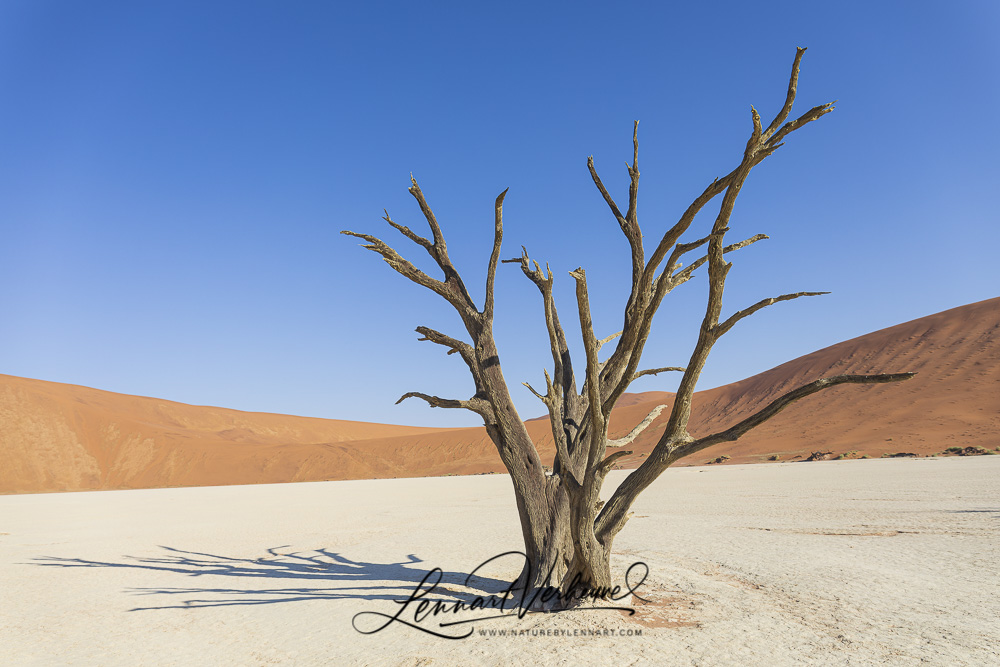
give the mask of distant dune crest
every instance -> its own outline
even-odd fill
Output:
[[[0,374],[0,493],[11,493],[241,484],[503,472],[503,467],[483,428],[437,429],[330,420],[196,406]],[[691,424],[695,437],[725,428],[788,390],[821,377],[845,373],[917,371],[917,377],[903,385],[835,388],[802,400],[735,443],[707,450],[680,464],[702,464],[726,454],[733,463],[801,459],[816,451],[872,456],[904,452],[929,455],[953,447],[1000,447],[1000,297],[949,310],[869,334],[806,355],[745,380],[696,394]],[[672,400],[668,391],[624,395],[612,415],[610,436],[623,437],[655,406]],[[635,453],[622,461],[625,467],[635,467],[651,449],[663,428],[664,413],[628,447]],[[527,425],[542,455],[551,460],[554,450],[547,420],[532,419]]]

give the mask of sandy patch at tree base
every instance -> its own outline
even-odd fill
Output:
[[[510,484],[506,475],[0,496],[0,665],[261,665],[662,664],[666,665],[913,664],[983,665],[1000,661],[996,620],[1000,615],[1000,457],[829,461],[823,463],[671,469],[640,497],[632,520],[617,540],[613,571],[619,581],[630,563],[644,561],[651,571],[631,618],[611,609],[476,622],[471,638],[446,641],[398,624],[366,636],[351,625],[358,612],[395,613],[431,567],[444,569],[442,588],[467,597],[477,592],[462,585],[463,574],[498,553],[522,548]],[[517,571],[514,560],[496,562],[478,593]],[[616,471],[608,484],[625,478]]]

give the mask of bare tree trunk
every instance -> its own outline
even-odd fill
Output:
[[[569,596],[568,601],[572,604],[574,589],[611,587],[610,558],[610,542],[606,545],[598,540],[593,530],[594,522],[599,505],[591,496],[585,494],[581,491],[572,504],[572,533],[574,545],[574,558],[563,580],[561,587],[564,593]]]
[[[548,587],[558,588],[562,583],[573,559],[574,547],[571,533],[569,529],[570,503],[565,487],[550,478],[543,493],[544,504],[538,503],[536,499],[523,497],[515,492],[524,541],[526,558],[524,566],[516,581],[516,588],[531,591]],[[530,594],[525,597],[530,600]]]

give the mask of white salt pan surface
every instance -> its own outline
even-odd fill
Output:
[[[497,553],[522,548],[508,477],[487,476],[11,496],[0,496],[0,665],[268,665],[658,664],[667,665],[897,664],[1000,665],[1000,565],[1000,456],[967,458],[853,461],[671,469],[638,500],[634,517],[617,540],[613,569],[619,581],[629,563],[644,560],[651,574],[639,593],[648,599],[631,619],[614,610],[544,614],[471,623],[473,635],[461,641],[444,640],[397,623],[368,636],[357,632],[351,622],[360,611],[394,614],[431,567],[446,572],[435,599],[484,590],[463,588],[460,576]],[[518,573],[514,559],[496,562],[488,576],[501,579]],[[357,622],[371,629],[377,617],[368,615]],[[490,631],[518,631],[517,637],[489,635]]]

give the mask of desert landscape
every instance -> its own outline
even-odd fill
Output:
[[[74,386],[0,375],[0,450],[5,460],[0,472],[0,493],[24,493],[481,474],[505,471],[484,429],[408,427],[247,412],[189,405]],[[904,323],[820,350],[740,382],[696,393],[691,424],[695,436],[726,428],[788,390],[821,377],[844,373],[914,371],[918,376],[901,386],[835,388],[800,401],[735,443],[717,446],[682,461],[676,465],[701,465],[727,455],[726,464],[803,460],[818,452],[822,458],[875,458],[896,454],[932,455],[954,448],[993,451],[1000,443],[1000,298],[994,298]],[[623,437],[657,405],[672,403],[668,391],[624,396],[612,414],[611,437]],[[622,468],[634,468],[648,454],[662,431],[669,409],[628,446],[635,453],[620,460]],[[547,418],[527,421],[530,434],[550,463],[555,451]]]
[[[0,666],[590,666],[1000,665],[1000,293],[996,279],[1000,134],[988,110],[1000,107],[1000,3],[824,3],[518,3],[58,3],[0,2],[0,230]]]
[[[496,555],[522,549],[508,475],[476,475],[501,469],[481,429],[429,429],[274,415],[186,405],[4,375],[2,395],[0,539],[0,663],[21,665],[346,664],[381,665],[562,664],[569,648],[578,664],[859,664],[987,665],[1000,657],[993,619],[1000,615],[997,520],[1000,515],[1000,456],[948,456],[948,447],[988,454],[998,445],[1000,298],[908,322],[815,352],[747,380],[697,394],[695,423],[706,429],[723,427],[790,386],[832,373],[906,368],[920,374],[902,387],[837,389],[800,402],[746,439],[673,467],[640,498],[611,558],[614,576],[625,585],[636,563],[649,575],[620,601],[560,614],[467,614],[458,626],[440,626],[438,617],[392,621],[419,591],[444,605],[499,594],[520,569],[513,555],[476,568]],[[616,411],[614,430],[623,434],[670,393],[628,395]],[[632,465],[649,449],[657,430],[652,426],[633,445]],[[607,498],[626,473],[614,470],[601,496]],[[545,444],[546,421],[529,421],[532,434]],[[432,633],[469,634],[457,642]],[[731,456],[721,464],[704,465],[724,452]]]

